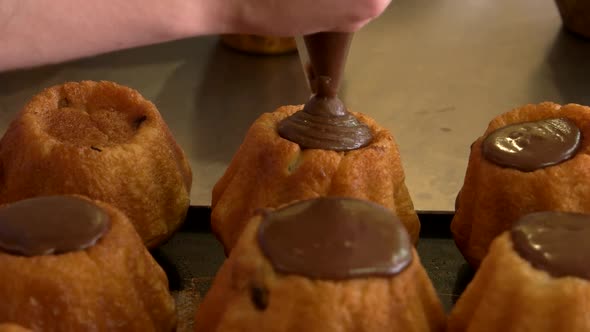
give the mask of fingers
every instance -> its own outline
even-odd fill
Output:
[[[369,0],[365,1],[359,1],[358,7],[351,14],[353,15],[349,22],[346,24],[334,27],[334,31],[354,32],[359,30],[374,19],[380,16],[387,8],[391,2],[391,0]]]
[[[247,33],[288,36],[301,35],[324,31],[355,32],[380,15],[390,4],[391,0],[301,0],[297,1],[281,0],[243,0],[234,2],[242,7],[238,11],[242,14],[239,20],[241,24],[235,28],[235,33]]]
[[[387,8],[391,2],[391,0],[375,0],[371,1],[368,1],[366,12],[365,20],[370,20],[374,19],[382,14]]]

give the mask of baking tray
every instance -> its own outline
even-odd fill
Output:
[[[167,273],[171,291],[176,301],[179,320],[178,332],[191,331],[195,312],[200,301],[205,295],[209,288],[218,269],[225,259],[223,248],[211,232],[210,225],[210,208],[203,206],[190,206],[184,226],[164,245],[151,253]],[[422,211],[418,213],[421,223],[420,241],[417,248],[422,262],[447,312],[451,309],[454,303],[472,277],[474,272],[467,264],[454,244],[449,227],[454,213],[446,212],[438,212]]]

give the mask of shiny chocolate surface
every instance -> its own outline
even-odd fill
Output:
[[[484,157],[500,166],[513,168],[527,172],[558,164],[573,157],[580,146],[581,134],[579,129],[574,122],[566,118],[554,118],[537,121],[512,124],[498,129],[487,136],[483,143],[482,149]]]
[[[569,276],[590,279],[590,240],[590,215],[564,212],[536,212],[524,216],[514,225],[511,231],[511,236],[514,248],[520,256],[531,263],[535,268],[543,270],[555,277],[565,277]]]
[[[22,200],[0,208],[0,250],[18,255],[31,256],[58,254],[81,250],[94,246],[99,239],[107,233],[110,227],[110,218],[104,210],[86,200],[71,196],[48,196]]]
[[[389,210],[376,204],[365,201],[346,198],[326,197],[299,202],[264,215],[258,231],[258,242],[264,254],[270,261],[277,272],[300,275],[311,278],[338,280],[371,276],[393,276],[399,273],[412,262],[412,246],[408,235],[398,218]]]

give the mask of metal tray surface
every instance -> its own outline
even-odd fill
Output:
[[[210,208],[202,206],[194,206],[189,209],[185,223],[178,233],[167,243],[151,253],[167,273],[172,293],[176,301],[179,320],[178,331],[191,331],[197,306],[208,290],[218,269],[225,259],[223,248],[212,233],[209,226]],[[419,212],[418,214],[422,225],[419,242],[417,247],[420,258],[447,312],[451,309],[454,303],[472,277],[474,272],[467,264],[456,247],[452,238],[449,227],[453,214],[446,212]]]

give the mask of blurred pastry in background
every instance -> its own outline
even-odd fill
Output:
[[[573,104],[562,106],[554,103],[546,102],[540,104],[524,106],[498,116],[491,121],[486,131],[472,146],[463,186],[457,199],[457,207],[451,226],[454,239],[459,249],[471,266],[477,268],[484,257],[492,240],[503,232],[509,230],[513,223],[526,214],[544,210],[569,212],[590,213],[590,160],[588,156],[590,149],[590,119],[590,107]]]
[[[245,34],[229,34],[220,36],[222,43],[231,48],[237,50],[248,53],[257,54],[265,54],[269,55],[291,53],[297,50],[295,39],[292,37],[261,36]]]
[[[119,208],[129,217],[147,247],[156,247],[170,237],[183,222],[189,206],[189,198],[192,182],[192,173],[184,153],[176,142],[154,104],[146,100],[135,90],[110,82],[83,81],[66,83],[48,88],[32,98],[12,122],[0,142],[0,203],[7,203],[37,196],[64,194],[78,194],[109,203]]]

